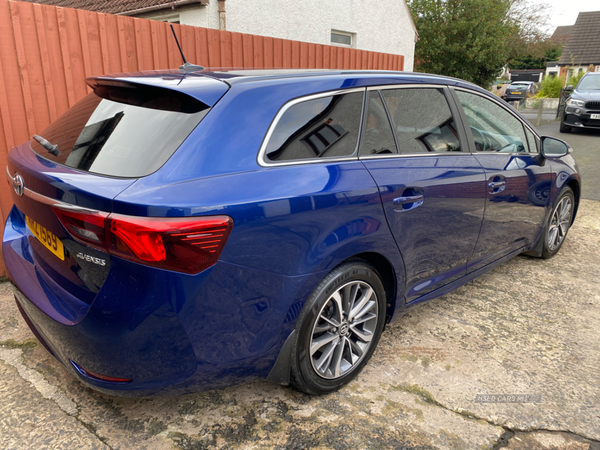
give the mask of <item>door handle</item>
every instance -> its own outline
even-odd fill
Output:
[[[409,211],[422,205],[424,201],[424,196],[422,188],[405,188],[402,193],[403,195],[399,197],[393,199],[394,211],[399,212]]]
[[[500,188],[499,187],[505,186],[506,182],[504,181],[500,181],[492,182],[494,181],[491,182],[490,181],[488,185],[490,189]]]
[[[422,194],[418,195],[406,196],[395,198],[393,201],[394,205],[405,205],[403,204],[422,202],[424,198],[425,197]]]
[[[500,193],[504,191],[506,187],[506,178],[502,175],[496,175],[488,179],[488,189],[490,194],[494,195]]]

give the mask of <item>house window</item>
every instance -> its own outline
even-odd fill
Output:
[[[335,45],[351,47],[353,46],[354,34],[340,31],[332,30],[331,33],[331,43]]]

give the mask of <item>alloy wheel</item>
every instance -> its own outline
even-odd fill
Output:
[[[363,281],[354,281],[341,286],[327,299],[318,315],[313,327],[310,344],[310,354],[312,367],[320,377],[328,379],[337,379],[347,374],[355,368],[361,361],[371,345],[377,325],[379,312],[377,297],[374,289],[367,283]]]
[[[559,201],[552,214],[548,229],[547,238],[547,244],[550,251],[556,250],[562,243],[565,238],[569,228],[571,220],[572,204],[571,198],[569,196],[565,196]]]

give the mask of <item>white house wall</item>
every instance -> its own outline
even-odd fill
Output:
[[[403,0],[339,0],[269,1],[225,0],[227,30],[236,32],[331,45],[331,30],[353,33],[353,47],[365,50],[405,55],[404,70],[413,71],[415,34],[408,10]],[[178,15],[181,24],[217,29],[219,27],[218,0],[212,0],[206,7],[185,7],[142,16],[159,20]]]

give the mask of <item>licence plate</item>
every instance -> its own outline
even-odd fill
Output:
[[[600,114],[591,114],[590,117],[592,119],[600,119]]]
[[[61,260],[64,260],[64,247],[62,243],[55,235],[39,224],[30,218],[26,216],[26,221],[28,226],[30,230],[42,244]]]

